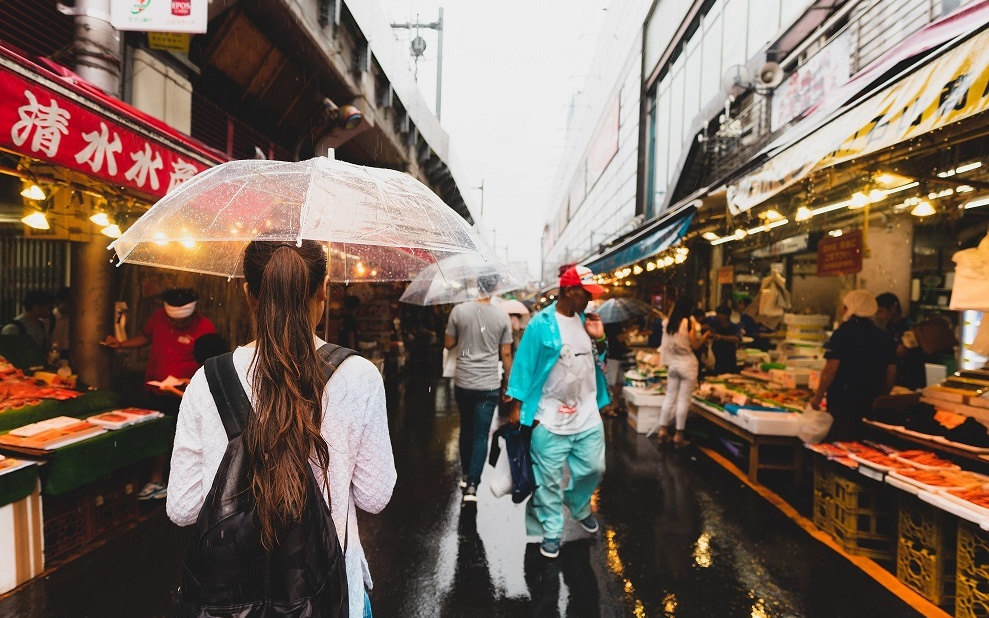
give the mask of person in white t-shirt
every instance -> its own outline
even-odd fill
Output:
[[[554,558],[559,555],[563,525],[563,505],[567,506],[572,516],[586,532],[595,533],[600,527],[590,508],[590,498],[599,485],[605,469],[605,440],[600,411],[611,404],[603,365],[607,346],[600,316],[583,313],[590,299],[604,292],[604,288],[594,282],[591,270],[573,265],[561,276],[559,301],[540,312],[530,321],[520,342],[510,376],[507,395],[516,401],[511,419],[531,427],[531,452],[536,488],[527,505],[527,531],[529,535],[544,537],[539,549],[544,557]],[[570,486],[563,487],[564,467],[570,470]]]

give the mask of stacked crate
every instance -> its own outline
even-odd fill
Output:
[[[912,497],[904,497],[900,503],[898,520],[899,536],[897,548],[897,578],[911,588],[935,604],[949,608],[954,603],[956,575],[956,518],[939,509]]]
[[[989,533],[966,521],[960,520],[958,525],[957,570],[955,609],[955,618],[981,618],[989,615]]]
[[[826,469],[827,463],[816,463],[815,474],[814,522],[820,528],[828,532],[847,553],[864,556],[878,560],[891,561],[896,559],[897,517],[896,502],[888,487],[867,481],[850,471]]]

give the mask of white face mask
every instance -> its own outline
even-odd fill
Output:
[[[197,301],[192,302],[182,306],[173,306],[166,303],[164,306],[167,316],[174,320],[182,320],[187,318],[195,312]]]

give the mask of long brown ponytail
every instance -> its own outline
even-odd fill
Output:
[[[255,410],[244,431],[243,440],[251,471],[251,483],[261,527],[262,544],[269,550],[279,542],[278,534],[285,524],[300,517],[308,495],[305,467],[315,461],[325,481],[329,459],[328,448],[320,432],[323,383],[320,359],[314,344],[311,310],[315,295],[326,275],[326,258],[321,245],[314,241],[303,241],[302,245],[255,241],[249,244],[244,253],[244,275],[255,312],[256,353],[252,363]]]

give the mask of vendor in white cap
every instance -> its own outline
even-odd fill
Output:
[[[164,306],[156,311],[148,321],[142,334],[122,341],[109,335],[103,344],[114,349],[135,349],[150,345],[151,347],[145,374],[148,407],[173,416],[178,414],[182,392],[171,388],[162,389],[148,382],[164,382],[171,377],[166,384],[174,383],[187,384],[200,366],[195,357],[195,342],[200,336],[217,332],[213,323],[196,310],[198,295],[194,290],[187,288],[174,288],[162,292],[160,296]],[[165,498],[164,473],[167,459],[153,465],[151,481],[139,495],[139,499],[161,499]]]
[[[877,326],[873,320],[878,308],[875,298],[864,290],[855,290],[846,295],[843,305],[843,322],[834,332],[825,346],[826,364],[821,374],[819,386],[809,403],[819,409],[826,394],[827,409],[835,419],[827,440],[853,440],[859,437],[862,418],[868,414],[876,398],[889,393],[896,380],[896,361],[894,344],[889,334]]]

